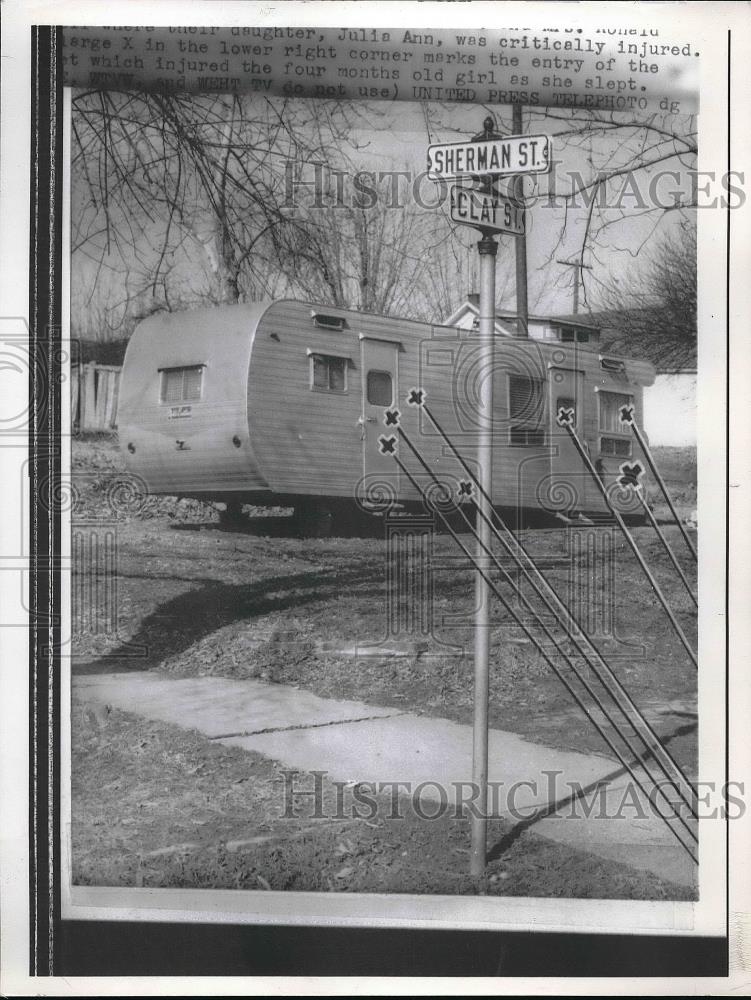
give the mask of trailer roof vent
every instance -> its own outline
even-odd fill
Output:
[[[626,372],[625,362],[621,359],[605,357],[600,356],[600,365],[603,370],[608,372],[620,374],[625,374]]]
[[[346,326],[346,320],[342,317],[329,314],[320,313],[313,311],[311,314],[315,326],[319,328],[342,332]]]

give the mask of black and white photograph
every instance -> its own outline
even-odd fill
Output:
[[[558,4],[460,5],[291,4],[214,18],[202,3],[130,27],[101,25],[116,14],[62,3],[67,18],[36,46],[47,37],[59,83],[32,85],[38,122],[57,122],[48,174],[41,165],[45,129],[31,136],[32,190],[46,189],[54,225],[32,212],[31,314],[3,311],[8,358],[25,330],[40,353],[28,362],[33,395],[41,378],[49,419],[35,411],[27,499],[32,553],[58,545],[55,568],[32,573],[30,606],[57,609],[33,634],[30,761],[31,829],[31,868],[31,976],[63,969],[64,922],[209,924],[591,934],[591,965],[515,961],[510,937],[479,975],[605,974],[597,935],[697,939],[695,955],[652,975],[725,976],[701,948],[750,926],[730,900],[732,833],[747,828],[745,775],[731,765],[730,714],[749,691],[730,687],[731,487],[745,481],[730,461],[730,329],[746,306],[731,307],[731,220],[746,204],[744,165],[730,155],[730,29],[710,31],[702,4]],[[743,26],[740,5],[722,4],[734,38]],[[46,281],[44,239],[56,264]],[[735,971],[749,966],[741,943]]]
[[[697,851],[696,548],[696,215],[690,187],[697,151],[697,117],[571,110],[460,108],[438,102],[400,104],[216,95],[73,91],[71,120],[71,334],[81,353],[73,374],[72,884],[338,892],[468,894],[683,900],[695,898]],[[489,744],[473,764],[473,725]],[[475,148],[490,158],[472,174]]]

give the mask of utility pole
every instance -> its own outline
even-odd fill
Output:
[[[529,338],[528,287],[526,241],[526,235],[520,235],[515,238],[516,272],[516,297],[517,313],[516,336],[522,338]],[[514,103],[512,107],[512,134],[521,135],[523,130],[522,111],[522,105]],[[522,174],[514,175],[511,194],[518,203],[523,205],[524,195],[524,178]]]
[[[563,265],[575,268],[574,277],[573,306],[573,314],[577,316],[579,309],[579,286],[582,269],[592,269],[590,265],[585,265],[580,260],[568,261],[557,259],[556,262]]]

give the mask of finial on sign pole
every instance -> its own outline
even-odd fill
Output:
[[[472,138],[471,142],[478,142],[487,140],[500,138],[500,135],[497,131],[497,124],[494,115],[489,111],[483,121],[483,130],[477,134]]]

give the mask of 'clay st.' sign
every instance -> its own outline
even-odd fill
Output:
[[[525,210],[520,204],[505,196],[495,193],[482,192],[469,187],[451,184],[450,189],[450,218],[460,224],[473,226],[490,232],[507,233],[519,236],[525,234]]]

